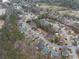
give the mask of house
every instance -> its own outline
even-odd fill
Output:
[[[0,28],[1,30],[5,22],[2,20],[0,20]]]
[[[27,14],[26,12],[25,18],[26,20],[24,21],[30,21],[36,16],[32,13],[28,12]]]
[[[6,11],[6,9],[2,7],[4,6],[0,5],[0,16],[5,15]]]
[[[42,29],[40,28],[36,29],[44,36],[46,36],[48,33]]]

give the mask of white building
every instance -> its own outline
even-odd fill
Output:
[[[2,9],[1,7],[0,12],[0,16],[5,14],[6,13],[6,9]]]
[[[5,2],[11,2],[8,0],[2,0],[3,4]]]
[[[30,12],[29,12],[25,15],[25,19],[27,20],[24,21],[33,20],[31,19],[35,18],[35,14],[34,14]]]

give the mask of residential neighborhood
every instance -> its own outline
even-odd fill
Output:
[[[30,0],[4,0],[0,1],[0,59],[79,59],[79,6],[78,8],[79,3],[78,3],[79,1],[75,0],[76,1],[70,0],[66,0],[68,1],[62,0]]]

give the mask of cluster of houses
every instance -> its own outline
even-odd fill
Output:
[[[72,50],[73,53],[74,53],[72,49],[73,46],[77,46],[76,47],[79,45],[77,40],[76,42],[75,39],[79,40],[77,39],[79,39],[78,36],[79,38],[78,34],[74,34],[76,33],[68,27],[63,25],[63,24],[58,23],[58,22],[53,24],[53,25],[56,29],[56,26],[60,28],[57,29],[60,29],[56,32],[55,33],[54,35],[50,34],[42,29],[37,27],[36,26],[38,25],[31,20],[28,20],[29,18],[28,17],[30,17],[30,18],[31,19],[33,15],[29,13],[31,16],[31,18],[27,13],[26,17],[27,15],[27,18],[23,19],[25,20],[20,20],[21,26],[20,28],[21,32],[25,33],[25,37],[27,38],[27,36],[30,36],[28,37],[34,41],[37,41],[36,44],[37,49],[39,49],[45,54],[49,54],[49,52],[52,57],[58,57],[56,56],[60,57],[61,55],[61,49],[63,48],[64,50],[64,47],[69,46],[67,48],[71,50]],[[58,45],[53,42],[52,43],[47,40],[48,39],[52,37],[53,40],[54,37],[52,36],[59,37],[59,42],[63,44]],[[45,21],[47,22],[45,23],[50,23],[50,22]],[[44,23],[43,22],[42,20],[42,23],[43,24],[46,24]],[[68,51],[69,53],[71,52],[69,51]],[[75,54],[71,54],[73,55]],[[64,46],[65,45],[67,46]],[[70,46],[72,47],[69,47]]]
[[[77,46],[78,48],[79,43],[78,38],[79,40],[79,34],[76,34],[72,29],[65,25],[66,24],[68,23],[68,25],[72,25],[70,24],[74,22],[75,21],[70,22],[68,19],[67,21],[65,16],[65,18],[61,18],[61,16],[60,18],[64,20],[61,20],[57,18],[58,20],[63,21],[61,23],[56,21],[52,22],[50,21],[54,19],[47,19],[49,18],[45,19],[47,18],[40,19],[36,19],[38,15],[33,14],[35,13],[29,12],[31,11],[25,12],[23,10],[25,9],[21,9],[22,11],[21,12],[25,13],[23,15],[19,15],[20,18],[21,16],[21,18],[18,23],[19,24],[19,28],[21,32],[25,34],[25,38],[30,37],[28,38],[34,40],[32,41],[37,41],[36,44],[36,48],[41,50],[44,54],[49,54],[53,57],[56,58],[57,57],[61,58],[59,57],[62,56],[62,55],[66,57],[71,56],[69,55],[73,56],[73,57],[70,57],[73,59],[74,55],[75,54],[74,51],[76,51]],[[57,39],[58,40],[58,44],[57,44],[53,42],[55,41],[51,42],[47,39],[51,39],[52,41],[52,39],[56,40]],[[50,15],[53,17],[56,16],[55,18],[58,17],[60,17],[55,15],[53,14],[54,15],[49,14]],[[42,12],[46,12],[44,11],[42,11],[38,13],[42,14],[40,13]],[[65,24],[60,24],[63,22],[64,23],[65,21]],[[18,8],[20,7],[16,8],[17,9],[21,10]],[[74,48],[76,49],[71,49]],[[72,50],[72,54],[71,52]]]

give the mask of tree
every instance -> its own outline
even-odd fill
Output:
[[[19,40],[24,39],[24,37],[23,33],[20,32],[18,28],[17,21],[17,16],[15,14],[11,14],[8,20],[6,18],[5,21],[6,23],[5,24],[1,30],[1,34],[0,45],[0,49],[2,52],[0,52],[1,53],[2,53],[2,56],[0,57],[4,56],[4,59],[17,59],[26,58],[23,56],[22,55],[19,51],[20,50],[17,50],[14,46],[15,42]],[[20,57],[22,58],[19,58]]]

